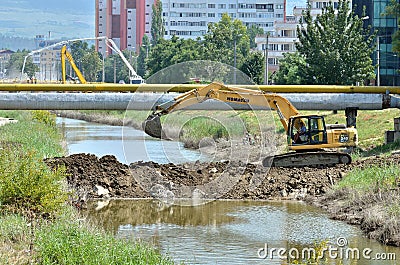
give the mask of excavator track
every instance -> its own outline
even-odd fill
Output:
[[[333,166],[339,164],[351,164],[351,156],[348,154],[340,152],[292,152],[288,153],[274,156],[269,156],[263,159],[263,165],[266,167],[328,167]]]

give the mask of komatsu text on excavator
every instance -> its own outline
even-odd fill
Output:
[[[274,156],[270,156],[263,159],[263,165],[279,167],[331,166],[337,164],[346,164],[351,163],[351,156],[347,153],[336,151],[327,151],[327,149],[352,148],[357,145],[357,132],[356,128],[346,128],[346,126],[341,124],[334,124],[330,125],[326,124],[323,116],[317,115],[300,115],[299,111],[285,98],[279,95],[255,90],[234,87],[230,87],[215,82],[203,88],[197,88],[178,96],[171,101],[155,107],[152,114],[143,122],[143,128],[148,135],[158,138],[163,138],[164,134],[161,125],[160,116],[165,115],[173,111],[181,109],[190,105],[203,102],[208,99],[214,99],[226,102],[233,102],[237,104],[247,104],[257,106],[264,106],[268,104],[270,108],[277,111],[281,122],[287,134],[287,139],[289,150],[294,151],[283,154]]]

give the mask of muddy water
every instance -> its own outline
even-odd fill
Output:
[[[113,200],[106,203],[102,202],[92,202],[87,211],[88,218],[120,237],[136,240],[140,240],[154,244],[161,252],[169,255],[178,263],[183,261],[187,264],[287,264],[276,256],[272,259],[268,257],[264,259],[265,252],[259,250],[267,244],[269,251],[273,248],[297,249],[300,253],[306,248],[312,247],[314,242],[321,242],[325,240],[336,243],[337,239],[342,237],[346,239],[349,247],[360,249],[361,257],[363,249],[370,248],[374,253],[394,253],[400,260],[400,249],[383,246],[376,242],[365,238],[357,227],[351,226],[339,221],[330,220],[322,210],[300,202],[218,201],[195,207],[189,207],[173,206],[165,209],[158,202],[149,200]],[[396,264],[396,261],[379,261],[360,258],[360,260],[343,258],[343,264]],[[340,264],[339,259],[330,259],[329,264]],[[341,253],[345,248],[338,248],[337,254]]]
[[[57,118],[57,125],[61,130],[67,143],[68,154],[85,153],[91,153],[100,157],[105,155],[112,154],[121,162],[127,164],[138,161],[153,161],[159,163],[170,163],[168,162],[178,163],[189,162],[199,160],[204,161],[208,157],[197,151],[187,149],[183,147],[182,143],[174,141],[161,141],[148,136],[144,132],[128,127],[116,126],[112,126],[65,118]]]
[[[88,205],[87,218],[103,227],[119,237],[148,242],[156,246],[162,253],[166,253],[177,262],[183,261],[187,264],[287,264],[286,259],[279,259],[275,250],[272,260],[270,255],[273,248],[282,248],[287,251],[281,255],[288,255],[289,249],[294,256],[293,248],[299,251],[312,247],[314,242],[329,240],[328,246],[336,247],[337,238],[346,238],[347,246],[360,252],[360,259],[346,259],[346,247],[333,249],[332,256],[325,252],[327,257],[331,256],[326,264],[358,264],[363,265],[400,264],[400,249],[381,245],[365,238],[357,227],[348,225],[342,222],[330,220],[322,210],[299,202],[225,201],[218,201],[195,207],[186,207],[178,206],[166,207],[155,201],[147,200],[113,200],[106,202],[94,202]],[[113,154],[124,164],[140,160],[151,160],[161,163],[202,159],[202,154],[182,148],[181,144],[170,142],[166,145],[156,140],[148,139],[140,130],[124,130],[118,126],[109,126],[68,119],[59,118],[58,123],[66,138],[70,154],[84,152],[98,155]],[[376,260],[376,254],[390,255],[394,254],[399,262]],[[372,249],[367,253],[371,260],[362,257],[363,250]],[[336,255],[343,254],[343,258],[332,258]],[[124,153],[124,148],[129,151],[126,157]],[[266,259],[265,244],[268,246]]]

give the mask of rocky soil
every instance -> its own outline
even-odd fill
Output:
[[[51,158],[46,161],[49,166],[54,167],[61,165],[65,165],[68,175],[68,184],[85,195],[85,198],[111,197],[116,198],[139,198],[163,196],[170,198],[195,198],[214,199],[218,198],[229,199],[302,199],[308,195],[319,196],[324,194],[350,170],[355,167],[363,167],[371,164],[388,163],[399,163],[400,156],[394,155],[388,158],[373,157],[347,165],[339,165],[327,168],[273,168],[269,170],[257,164],[247,164],[239,162],[220,162],[183,164],[179,165],[169,164],[159,164],[152,162],[136,162],[128,166],[117,161],[115,157],[110,155],[99,158],[91,154],[76,154],[67,157]]]

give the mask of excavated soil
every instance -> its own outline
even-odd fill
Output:
[[[66,157],[46,159],[46,163],[53,168],[63,164],[66,168],[68,175],[68,184],[77,191],[84,199],[105,197],[120,198],[144,198],[148,197],[171,198],[194,198],[215,199],[219,198],[228,199],[304,199],[307,195],[316,196],[323,195],[350,170],[355,167],[364,167],[371,164],[398,163],[400,159],[400,155],[393,155],[389,157],[373,157],[347,165],[338,165],[334,167],[324,168],[273,168],[269,170],[257,164],[246,164],[239,162],[221,162],[182,164],[178,165],[170,164],[159,164],[152,162],[136,162],[128,166],[117,161],[115,157],[110,155],[99,158],[91,154],[76,154]]]

